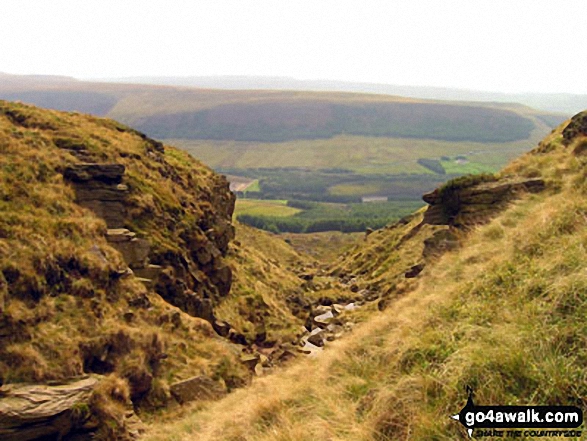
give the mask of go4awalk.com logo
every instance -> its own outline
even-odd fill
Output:
[[[467,386],[468,399],[464,408],[457,414],[450,417],[461,423],[466,429],[469,437],[479,438],[483,437],[526,438],[530,437],[535,438],[565,437],[580,438],[582,430],[575,430],[583,424],[582,410],[575,406],[478,406],[473,403],[473,390]]]

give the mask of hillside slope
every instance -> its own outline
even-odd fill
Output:
[[[587,302],[586,293],[587,189],[587,111],[557,129],[532,151],[506,167],[499,175],[455,181],[426,197],[431,206],[396,225],[372,234],[330,268],[334,275],[355,276],[358,282],[388,299],[377,314],[374,305],[364,307],[362,321],[351,336],[333,344],[318,357],[309,358],[201,410],[194,410],[179,422],[153,426],[147,439],[202,440],[303,440],[326,439],[365,440],[450,440],[467,438],[462,426],[448,417],[459,411],[466,402],[465,386],[473,387],[477,404],[576,405],[587,411],[587,390],[584,367],[587,360]],[[424,252],[431,238],[433,253]],[[419,270],[413,267],[427,258]]]
[[[235,202],[226,180],[184,152],[162,144],[116,122],[87,115],[44,110],[0,100],[0,409],[3,416],[15,411],[19,418],[0,418],[0,438],[22,440],[67,433],[71,429],[97,433],[99,439],[129,438],[133,408],[142,414],[199,397],[204,386],[207,398],[216,398],[249,382],[253,372],[242,361],[243,351],[254,354],[255,344],[273,348],[294,339],[308,312],[292,310],[287,299],[304,297],[297,271],[308,262],[282,241],[253,230],[240,227],[236,241],[232,217]],[[67,406],[52,415],[67,415],[59,424],[21,415],[11,407],[22,383],[42,384],[69,383],[77,380],[95,382],[93,394],[81,415]],[[191,396],[185,391],[187,379],[192,382]],[[34,427],[22,426],[28,417]]]

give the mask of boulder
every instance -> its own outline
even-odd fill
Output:
[[[249,369],[253,370],[260,360],[260,358],[259,354],[242,354],[240,358],[241,363],[245,364]]]
[[[325,328],[334,317],[332,311],[329,311],[325,313],[314,317],[314,322],[318,327]]]
[[[315,328],[310,334],[307,338],[306,341],[316,346],[320,347],[324,346],[324,341],[325,331],[320,328]]]
[[[217,319],[212,322],[212,325],[215,332],[219,335],[223,337],[227,337],[231,328],[229,323]]]
[[[316,314],[324,314],[332,310],[332,306],[324,305],[319,305],[313,309]]]
[[[64,436],[82,429],[90,413],[80,420],[78,409],[88,407],[89,400],[95,386],[98,382],[97,378],[90,377],[67,384],[53,385],[3,385],[0,397],[0,438],[4,441],[24,441],[38,439],[60,439]]]
[[[170,387],[170,392],[177,402],[181,404],[198,400],[215,400],[220,398],[227,394],[226,388],[219,383],[206,376],[197,376],[172,384]]]

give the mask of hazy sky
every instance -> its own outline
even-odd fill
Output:
[[[23,74],[58,74],[84,78],[160,75],[171,76],[244,75],[287,76],[302,79],[331,79],[406,85],[443,86],[507,92],[522,91],[587,93],[587,0],[408,0],[396,1],[292,0],[288,2],[275,0],[141,0],[0,0],[0,72]]]

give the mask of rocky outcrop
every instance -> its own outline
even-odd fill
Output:
[[[562,133],[564,140],[565,144],[569,144],[572,140],[578,136],[587,136],[587,111],[579,113],[573,117],[567,126],[563,129]]]
[[[104,164],[90,163],[67,167],[64,172],[64,178],[72,183],[76,194],[76,202],[80,205],[91,210],[106,221],[108,228],[120,228],[124,226],[125,220],[125,202],[128,192],[128,186],[122,183],[125,167],[120,164]]]
[[[472,176],[457,179],[434,191],[423,196],[423,200],[430,205],[424,215],[423,224],[463,227],[485,222],[500,210],[520,192],[538,192],[544,190],[545,184],[542,179],[525,179],[509,181],[505,180],[493,180],[493,182],[479,182],[479,178]]]
[[[187,242],[186,254],[179,254],[167,252],[152,254],[149,238],[140,238],[126,227],[132,220],[126,208],[129,203],[129,194],[132,190],[124,181],[125,166],[118,164],[85,163],[67,167],[64,172],[64,178],[73,184],[77,203],[91,210],[104,219],[108,227],[106,238],[110,244],[120,252],[128,266],[139,279],[149,287],[153,288],[167,301],[193,316],[203,318],[213,324],[217,322],[213,312],[214,302],[227,295],[232,283],[232,271],[223,258],[227,251],[229,242],[234,236],[234,229],[230,222],[223,220],[224,216],[219,216],[214,225],[206,218],[200,219],[199,224],[194,224],[190,232],[186,232],[181,239]],[[224,186],[225,180],[219,179],[210,196],[219,213],[224,213],[228,219],[234,208],[234,195],[226,196],[227,190]],[[156,157],[162,151],[151,151],[152,156]],[[173,174],[171,167],[165,174]],[[157,264],[151,263],[152,258]]]
[[[142,282],[149,286],[153,286],[157,281],[160,270],[159,266],[149,264],[149,255],[151,248],[149,241],[143,238],[137,238],[135,233],[123,227],[126,223],[126,207],[129,188],[123,181],[125,169],[124,165],[113,163],[109,164],[91,163],[85,163],[67,167],[64,172],[64,178],[73,184],[76,200],[78,204],[93,211],[96,215],[104,219],[108,228],[106,235],[107,241],[122,254],[124,260]]]
[[[72,432],[86,431],[92,427],[88,420],[90,413],[88,408],[91,395],[98,380],[94,378],[87,378],[73,383],[53,386],[43,385],[10,385],[3,387],[0,396],[0,439],[7,441],[22,441],[40,439],[59,439]]]

